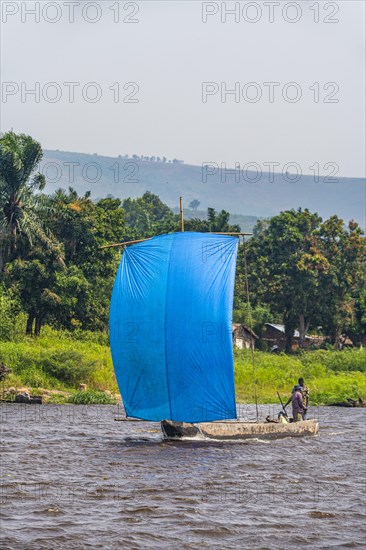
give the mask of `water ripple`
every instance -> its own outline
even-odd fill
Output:
[[[163,442],[158,424],[150,423],[114,422],[114,408],[107,406],[24,406],[1,404],[2,435],[1,474],[1,548],[8,549],[130,549],[197,549],[287,548],[305,546],[322,549],[337,548],[365,548],[365,409],[318,409],[321,425],[320,436],[306,439],[284,439],[264,444],[261,440],[236,443],[195,441],[187,442]],[[253,412],[248,405],[248,415]]]

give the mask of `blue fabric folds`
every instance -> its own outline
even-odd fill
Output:
[[[233,295],[238,238],[224,235],[186,232],[163,235],[126,248],[121,260],[113,290],[110,313],[110,339],[114,368],[126,411],[128,416],[154,421],[165,419],[188,422],[200,422],[236,418],[233,359],[231,328]]]

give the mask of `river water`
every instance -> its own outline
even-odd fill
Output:
[[[258,440],[241,443],[189,442],[162,442],[159,424],[143,422],[115,422],[116,407],[106,406],[9,405],[0,403],[2,435],[1,466],[1,549],[160,549],[295,548],[366,548],[365,515],[365,429],[366,409],[345,409],[322,407],[313,412],[321,422],[320,435],[313,437],[266,442]],[[248,417],[253,415],[253,407],[247,405],[242,412]],[[260,410],[261,415],[268,415],[268,405]]]

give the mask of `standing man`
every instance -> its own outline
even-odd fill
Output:
[[[298,384],[301,388],[301,390],[303,398],[303,403],[305,410],[304,414],[303,415],[303,420],[307,419],[306,418],[308,408],[309,400],[309,389],[306,385],[305,387],[304,379],[302,377],[298,379]]]
[[[306,415],[307,409],[304,404],[304,400],[302,392],[302,387],[299,385],[295,385],[292,391],[292,394],[285,406],[286,407],[292,401],[292,406],[293,422],[297,422],[304,419]]]

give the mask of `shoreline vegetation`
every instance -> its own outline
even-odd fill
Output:
[[[108,336],[104,333],[58,331],[46,325],[41,336],[37,338],[22,336],[10,342],[1,342],[0,361],[13,370],[5,379],[0,388],[7,392],[10,388],[21,389],[27,388],[35,395],[43,395],[43,402],[54,404],[72,403],[77,404],[112,404],[121,399],[114,373],[108,342]],[[357,348],[342,351],[324,350],[304,351],[291,354],[273,354],[261,351],[255,351],[255,378],[257,382],[258,404],[274,403],[278,401],[276,391],[285,399],[290,395],[292,387],[301,375],[310,389],[311,405],[325,405],[345,400],[349,398],[366,400],[366,348]],[[250,350],[234,350],[236,399],[239,404],[254,403],[254,377]],[[80,384],[87,384],[87,391],[80,391]]]
[[[120,398],[112,365],[107,332],[111,294],[122,250],[107,245],[144,239],[181,230],[180,214],[174,211],[151,190],[134,199],[125,195],[123,200],[110,195],[95,200],[84,184],[82,196],[72,187],[46,192],[46,176],[39,169],[43,154],[42,145],[30,136],[10,131],[0,134],[0,359],[12,372],[0,385],[7,391],[5,397],[24,392],[42,396],[44,403],[110,403]],[[366,399],[365,369],[366,363],[365,351],[357,346],[366,346],[366,237],[356,220],[342,220],[336,212],[324,221],[318,213],[299,207],[279,212],[268,219],[258,219],[250,238],[238,248],[232,320],[252,328],[256,335],[255,373],[252,368],[250,351],[235,350],[235,376],[237,401],[244,404],[254,402],[254,378],[259,403],[277,402],[277,390],[285,399],[301,375],[310,388],[312,405],[327,404],[348,399]],[[205,220],[196,216],[200,200],[192,196],[187,206],[192,215],[185,218],[184,230],[202,233],[238,233],[243,229],[231,220],[229,211],[208,206]],[[268,354],[269,339],[265,338],[266,323],[283,323],[286,355]],[[306,338],[310,333],[324,339],[324,350],[308,351]],[[346,342],[354,349],[340,351]]]

